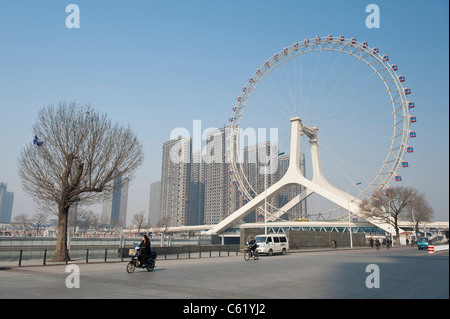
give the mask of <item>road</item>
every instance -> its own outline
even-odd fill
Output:
[[[201,299],[332,299],[336,298],[343,299],[401,298],[406,299],[449,299],[449,264],[448,251],[432,254],[409,247],[400,247],[387,250],[364,249],[292,253],[282,256],[264,256],[257,260],[244,261],[242,255],[238,256],[176,260],[158,260],[154,272],[138,269],[131,275],[126,272],[126,262],[119,262],[87,264],[79,263],[79,288],[67,288],[66,280],[70,285],[76,283],[76,274],[68,270],[65,265],[14,267],[0,267],[0,299],[33,298],[55,299],[64,298],[126,298]]]

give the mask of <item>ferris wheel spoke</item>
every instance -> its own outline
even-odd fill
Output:
[[[395,72],[396,68],[387,63],[388,57],[379,54],[378,49],[368,47],[367,43],[359,43],[354,39],[336,38],[330,37],[310,39],[283,49],[263,64],[251,78],[238,99],[230,121],[233,128],[258,127],[279,128],[277,149],[289,150],[290,118],[300,116],[305,125],[319,127],[318,135],[324,175],[331,180],[331,184],[344,190],[354,183],[356,178],[364,181],[365,186],[360,196],[370,196],[369,192],[387,186],[399,169],[399,163],[405,155],[405,146],[409,141],[410,118],[405,89]],[[248,176],[250,170],[243,164],[231,163],[242,193],[249,200],[264,189],[256,176]],[[301,150],[305,155],[305,161],[311,154],[308,141],[300,143]],[[269,205],[269,215],[275,211],[276,200],[272,200]],[[306,163],[306,175],[311,175],[310,163]],[[318,196],[309,196],[306,201],[314,202]]]
[[[354,107],[358,105],[360,110],[368,109],[366,108],[367,102],[378,99],[382,96],[384,97],[384,92],[375,92],[375,94],[369,95],[364,93],[358,94],[360,95],[351,94],[351,91],[354,89],[356,93],[361,86],[364,81],[359,82],[355,85],[349,85],[349,89],[338,96],[330,100],[327,106],[327,110],[317,110],[316,114],[322,114],[329,111],[335,114],[341,114],[341,113],[349,110],[352,111],[356,108]],[[370,79],[370,77],[364,80],[366,81]]]
[[[336,54],[333,65],[329,68],[328,68],[326,76],[324,76],[320,87],[318,91],[315,95],[314,99],[311,103],[311,109],[315,109],[317,111],[315,112],[320,112],[320,107],[322,103],[317,104],[317,99],[324,96],[328,96],[330,88],[328,88],[328,92],[323,92],[324,86],[325,88],[325,83],[327,83],[335,67],[340,58],[341,54]],[[324,99],[319,99],[320,102],[324,101]],[[331,55],[329,55],[329,60],[331,57]]]
[[[264,106],[269,107],[275,110],[280,113],[287,118],[291,115],[287,112],[281,107],[272,101],[272,99],[271,99],[265,95],[259,92],[258,92],[253,93],[256,94],[255,98],[262,103],[260,103],[260,106]]]

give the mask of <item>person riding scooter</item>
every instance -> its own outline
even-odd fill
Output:
[[[147,235],[144,234],[141,242],[139,245],[140,249],[139,262],[140,260],[141,265],[145,265],[146,263],[149,259],[151,255],[151,246],[150,241]]]

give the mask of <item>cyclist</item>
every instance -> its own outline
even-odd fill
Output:
[[[255,251],[257,247],[257,243],[254,237],[252,236],[250,241],[248,243],[249,246],[253,256],[255,255]]]

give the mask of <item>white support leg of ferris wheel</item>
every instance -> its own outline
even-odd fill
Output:
[[[317,133],[318,129],[309,127],[303,124],[301,118],[297,117],[291,119],[291,133],[290,158],[288,170],[280,180],[258,195],[246,204],[217,224],[210,230],[210,233],[217,234],[222,232],[236,223],[258,207],[264,203],[265,198],[269,199],[277,194],[287,187],[296,184],[304,186],[307,190],[304,195],[308,194],[316,193],[358,216],[367,220],[367,218],[361,215],[359,207],[361,202],[359,199],[336,188],[329,184],[324,177],[321,168]],[[304,177],[297,163],[300,163],[300,143],[302,134],[308,136],[310,140],[313,171],[313,177],[311,181]],[[390,225],[386,223],[381,223],[376,221],[368,220],[376,226],[390,233],[394,233],[394,228]]]

